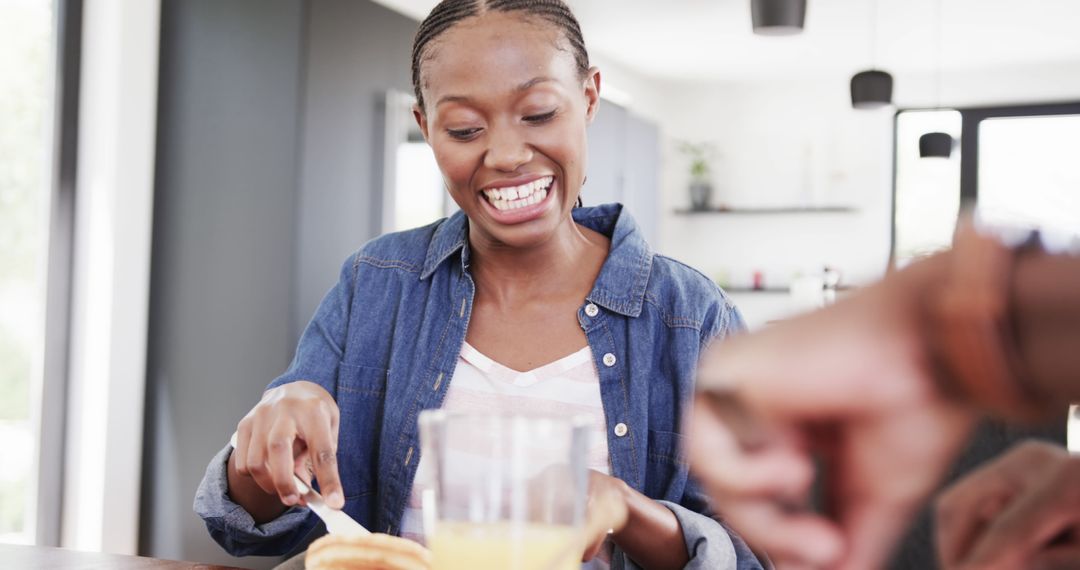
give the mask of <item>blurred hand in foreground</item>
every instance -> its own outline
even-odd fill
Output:
[[[361,536],[326,535],[312,543],[305,556],[305,569],[310,570],[429,570],[432,566],[432,556],[429,550],[410,540],[385,534],[372,534]]]
[[[1080,568],[1080,457],[1070,455],[1065,448],[1045,443],[1032,441],[1019,444],[1003,455],[975,471],[949,488],[938,500],[936,511],[937,545],[942,567],[948,570],[1006,570],[1010,569],[1059,570]]]
[[[691,468],[707,488],[725,519],[754,547],[766,551],[779,568],[839,568],[863,570],[882,566],[917,508],[937,484],[969,432],[975,414],[943,398],[934,382],[919,337],[919,281],[927,266],[924,261],[825,310],[775,325],[758,333],[727,340],[712,347],[702,361],[698,381],[699,392],[687,427]],[[825,516],[810,512],[807,502],[815,474],[815,456],[826,475]]]

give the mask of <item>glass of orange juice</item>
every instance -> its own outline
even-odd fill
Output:
[[[434,570],[578,570],[584,545],[582,533],[588,484],[586,465],[589,426],[586,419],[532,415],[468,414],[431,410],[420,415],[422,459],[415,484],[421,485],[424,532],[434,557]]]

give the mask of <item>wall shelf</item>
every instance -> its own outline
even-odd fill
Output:
[[[770,214],[791,214],[814,213],[853,213],[857,211],[855,208],[842,206],[821,206],[819,207],[771,207],[749,208],[711,208],[703,210],[684,209],[676,209],[674,213],[678,215],[705,215],[728,214],[753,215]]]
[[[767,287],[763,288],[741,287],[728,287],[720,286],[725,292],[731,294],[761,293],[768,294],[789,294],[789,287]]]

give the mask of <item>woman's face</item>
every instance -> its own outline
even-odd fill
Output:
[[[491,12],[457,23],[429,44],[421,70],[421,84],[426,110],[414,110],[418,123],[432,148],[453,199],[470,219],[472,236],[496,245],[525,248],[547,241],[561,225],[568,222],[586,172],[586,128],[597,108],[600,78],[595,68],[583,80],[559,28],[543,20],[516,13]]]

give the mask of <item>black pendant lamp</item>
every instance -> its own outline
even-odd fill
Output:
[[[919,152],[921,158],[950,158],[954,143],[954,139],[950,134],[942,132],[931,132],[921,135],[919,141]],[[937,11],[936,48],[937,54],[935,87],[937,108],[941,109],[941,84],[942,64],[941,60],[942,28],[941,0],[937,1]]]
[[[851,80],[850,86],[852,106],[856,109],[875,109],[890,105],[893,91],[893,77],[887,72],[875,69],[863,71],[855,74]]]
[[[871,69],[856,73],[850,80],[851,102],[854,109],[877,109],[892,104],[893,78],[888,72],[877,69]],[[877,59],[877,37],[878,33],[877,0],[872,5],[870,28],[871,32],[871,58],[875,63]]]
[[[803,30],[806,12],[807,0],[751,0],[751,6],[753,30],[755,34],[776,36],[798,34]]]
[[[954,142],[952,136],[947,133],[941,132],[931,132],[922,135],[919,140],[919,152],[921,158],[950,158]]]

